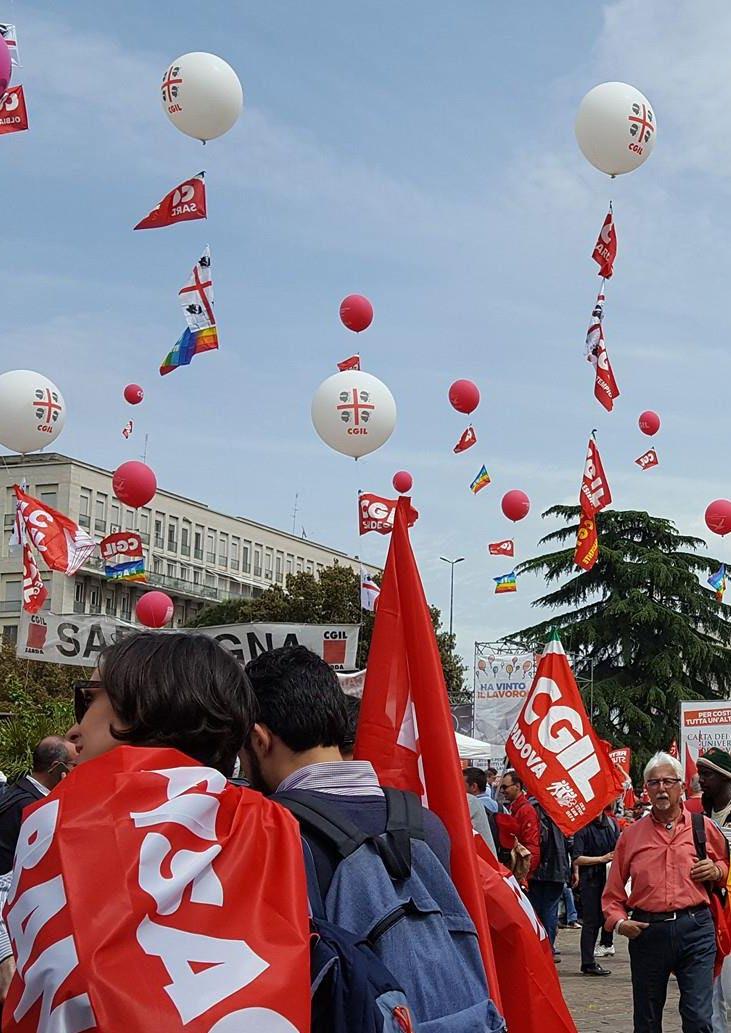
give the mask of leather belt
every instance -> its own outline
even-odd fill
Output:
[[[702,903],[671,911],[663,912],[651,912],[636,908],[632,909],[630,918],[635,921],[652,923],[673,921],[685,914],[691,914],[708,908],[708,904]]]

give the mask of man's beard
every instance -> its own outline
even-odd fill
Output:
[[[259,759],[249,743],[245,743],[245,749],[247,760],[248,775],[251,788],[268,795],[270,791],[264,779]]]

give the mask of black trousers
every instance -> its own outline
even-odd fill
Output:
[[[662,1014],[666,999],[668,982],[671,972],[675,973],[680,993],[680,1011],[683,1033],[712,1033],[712,1000],[713,968],[716,950],[714,925],[709,907],[704,907],[692,912],[686,912],[673,921],[652,923],[635,939],[629,941],[634,1007],[634,1033],[662,1033]]]
[[[606,880],[606,869],[599,877],[581,881],[581,895],[583,907],[582,927],[580,940],[582,969],[595,963],[594,952],[598,935],[604,921],[601,904],[601,900]]]

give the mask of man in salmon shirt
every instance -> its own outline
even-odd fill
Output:
[[[650,814],[624,831],[618,841],[602,901],[606,928],[628,937],[633,990],[634,1033],[660,1033],[669,977],[676,974],[684,1033],[712,1033],[712,982],[716,947],[714,926],[709,904],[709,891],[714,884],[725,886],[729,866],[727,841],[710,819],[704,818],[708,858],[699,861],[693,837],[691,814],[682,807],[682,770],[678,760],[665,753],[654,754],[643,772],[651,804]],[[631,878],[631,893],[624,888]]]

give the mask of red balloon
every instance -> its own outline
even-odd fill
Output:
[[[472,381],[466,380],[457,380],[451,386],[449,390],[449,400],[454,409],[461,413],[470,414],[476,409],[480,401],[480,392],[476,385]]]
[[[502,511],[507,518],[515,522],[524,518],[528,513],[530,509],[530,500],[526,493],[517,489],[508,492],[504,495],[501,503]]]
[[[135,609],[136,616],[140,623],[149,628],[161,628],[170,622],[174,612],[174,604],[172,600],[166,593],[159,591],[149,591],[138,600]]]
[[[361,332],[369,327],[373,319],[373,308],[371,303],[364,295],[352,294],[343,299],[340,306],[340,318],[344,325],[349,329],[355,332]]]
[[[128,384],[124,390],[124,399],[130,404],[135,405],[140,403],[144,397],[144,391],[138,384]]]
[[[731,530],[731,501],[723,499],[719,499],[710,503],[705,512],[705,521],[708,528],[714,533],[724,536]]]
[[[639,428],[645,435],[652,436],[657,433],[660,427],[661,423],[659,415],[655,411],[648,410],[641,414],[638,421]]]
[[[413,485],[413,476],[407,471],[397,471],[392,479],[392,483],[395,490],[400,493],[406,493],[410,491]]]
[[[122,502],[133,508],[138,508],[147,504],[153,497],[158,489],[155,475],[151,468],[142,462],[134,461],[129,461],[122,464],[114,473],[112,485],[115,496]]]

